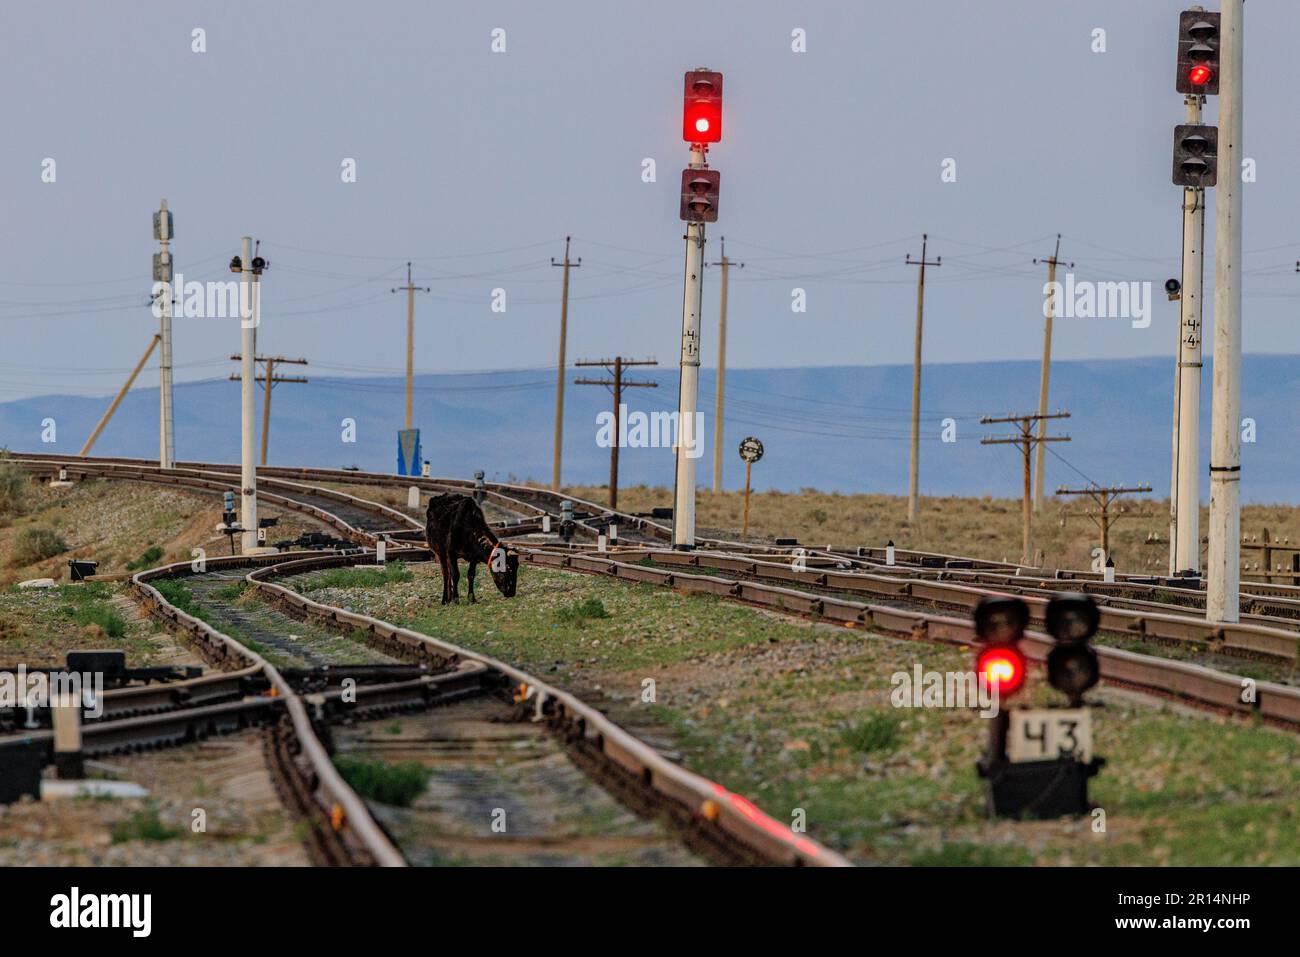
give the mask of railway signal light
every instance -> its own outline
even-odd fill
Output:
[[[1176,125],[1174,133],[1173,184],[1182,186],[1203,188],[1216,186],[1217,178],[1217,127],[1197,124]]]
[[[1176,88],[1179,93],[1217,95],[1219,91],[1220,13],[1188,9],[1180,14],[1176,74]]]
[[[1079,707],[1082,702],[1082,694],[1098,683],[1100,675],[1099,659],[1088,643],[1099,627],[1100,613],[1092,597],[1077,593],[1064,593],[1053,598],[1049,603],[1045,617],[1047,629],[1057,641],[1047,659],[1048,680],[1052,687],[1065,694],[1070,700],[1070,707]]]
[[[718,206],[720,186],[720,171],[705,169],[685,169],[682,174],[681,193],[680,218],[687,222],[716,222],[718,218]]]
[[[685,73],[683,138],[686,142],[694,144],[714,143],[720,141],[722,128],[722,74],[702,68]]]
[[[980,601],[974,612],[975,631],[983,646],[978,655],[976,665],[977,675],[985,681],[988,687],[996,689],[1000,700],[1007,698],[1023,686],[1026,675],[1026,661],[1018,643],[1029,620],[1028,606],[1020,599],[1007,596],[987,596]]]
[[[988,809],[992,816],[1045,818],[1088,813],[1087,782],[1105,762],[1091,755],[1091,715],[1080,706],[1082,693],[1097,683],[1099,675],[1098,657],[1087,644],[1099,625],[1100,613],[1090,596],[1070,593],[1056,596],[1048,603],[1044,624],[1057,641],[1047,660],[1049,683],[1070,697],[1070,708],[1000,707],[990,719],[987,751],[976,763],[977,772],[984,781]],[[979,672],[1005,697],[1023,685],[1025,661],[1018,644],[1029,621],[1029,609],[1022,600],[1008,596],[982,598],[974,613],[975,631],[983,646],[978,659]]]

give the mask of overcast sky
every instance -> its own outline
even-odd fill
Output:
[[[308,357],[315,375],[399,372],[404,364],[404,261],[414,258],[418,295],[416,367],[422,371],[554,366],[564,235],[575,237],[569,356],[650,355],[674,366],[680,328],[682,248],[677,189],[687,150],[680,138],[682,72],[703,65],[725,73],[724,139],[709,155],[722,174],[721,219],[709,228],[709,261],[726,252],[746,265],[732,274],[729,363],[740,367],[910,362],[917,272],[903,258],[919,254],[922,231],[945,264],[927,274],[926,362],[1036,357],[1041,349],[1043,266],[1058,231],[1077,278],[1153,280],[1158,295],[1149,329],[1114,320],[1059,321],[1055,355],[1068,359],[1173,354],[1176,308],[1158,290],[1178,270],[1181,190],[1170,183],[1172,129],[1185,112],[1173,81],[1178,1],[1142,0],[859,3],[685,2],[278,2],[12,4],[6,13],[3,179],[6,211],[0,283],[0,397],[115,390],[157,326],[149,310],[152,211],[165,196],[176,216],[175,267],[189,279],[222,279],[244,233],[261,239],[268,259],[259,350]],[[1300,341],[1296,171],[1300,140],[1294,97],[1300,24],[1292,2],[1253,0],[1247,5],[1245,155],[1256,161],[1257,181],[1245,187],[1245,350],[1294,353]],[[231,320],[176,319],[177,381],[228,374],[240,334]],[[706,277],[703,362],[714,364],[718,277]],[[506,313],[491,312],[492,289],[506,289]],[[794,288],[806,289],[807,313],[791,312]],[[206,30],[206,53],[191,52],[194,28]],[[341,181],[344,159],[356,160],[356,183]],[[941,182],[942,163],[955,159],[957,182]],[[55,159],[56,182],[41,182],[44,159]],[[791,51],[793,30],[806,31],[806,52]],[[504,29],[506,52],[492,52],[493,29]],[[656,182],[642,182],[644,159],[656,161]],[[1093,52],[1095,29],[1105,30],[1105,53]]]

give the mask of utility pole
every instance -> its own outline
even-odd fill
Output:
[[[1071,417],[1068,412],[1057,412],[1049,414],[1041,413],[997,417],[985,416],[980,419],[981,424],[1011,423],[1017,426],[1019,434],[1011,437],[1001,438],[981,438],[981,445],[1012,444],[1019,446],[1023,456],[1022,543],[1021,565],[1035,565],[1032,538],[1031,464],[1034,447],[1047,442],[1070,442],[1069,436],[1048,436],[1044,434],[1034,435],[1034,424],[1045,419],[1062,419]]]
[[[154,256],[154,279],[166,284],[159,294],[160,316],[160,450],[159,464],[161,468],[174,468],[173,365],[172,334],[172,318],[174,298],[173,279],[173,266],[168,244],[173,237],[173,219],[164,197],[154,217],[154,238],[159,241],[159,253]]]
[[[691,452],[698,451],[699,436],[695,434],[695,423],[698,404],[698,383],[700,363],[700,329],[705,236],[704,222],[687,221],[685,247],[681,347],[679,363],[679,390],[673,523],[673,547],[677,549],[693,549],[695,544],[696,458]],[[705,143],[691,143],[688,170],[698,170],[707,168]]]
[[[1044,306],[1045,324],[1043,356],[1040,377],[1040,391],[1038,411],[1041,417],[1046,415],[1048,403],[1053,325],[1055,307],[1056,271],[1059,261],[1060,242],[1061,236],[1057,233],[1055,251],[1051,257],[1043,260],[1035,259],[1034,264],[1046,263],[1048,267],[1047,293]],[[1040,442],[1037,448],[1033,508],[1036,512],[1042,509],[1044,497],[1045,444]],[[1039,418],[1038,433],[1040,440],[1046,436],[1046,418]],[[1074,263],[1067,263],[1067,268],[1072,268]]]
[[[941,266],[941,256],[932,262],[927,261],[928,234],[923,234],[923,246],[920,260],[913,260],[908,253],[905,260],[906,264],[919,266],[917,293],[912,394],[911,440],[909,466],[908,523],[913,524],[917,521],[919,510],[919,426],[924,298],[925,270],[928,265]]]
[[[725,252],[725,237],[721,237],[721,258],[719,262],[706,264],[721,267],[719,336],[716,389],[713,464],[713,493],[720,493],[723,489],[724,399],[729,273],[730,267],[744,268],[744,263],[731,262]]]
[[[1083,513],[1094,520],[1098,526],[1101,537],[1101,546],[1103,553],[1102,564],[1111,557],[1109,545],[1109,532],[1112,521],[1110,510],[1120,495],[1152,492],[1152,488],[1148,485],[1128,487],[1105,487],[1093,485],[1089,487],[1074,489],[1063,486],[1058,488],[1056,494],[1060,496],[1089,496],[1095,504],[1095,509],[1089,510]]]
[[[254,446],[256,439],[255,414],[255,378],[256,330],[260,320],[258,297],[261,274],[268,264],[255,253],[251,237],[243,236],[241,243],[241,255],[231,260],[230,269],[240,276],[241,374],[241,505],[240,511],[241,547],[244,554],[250,554],[258,547],[257,536],[256,464],[254,460]]]
[[[1241,176],[1243,109],[1243,22],[1244,0],[1223,0],[1221,7],[1221,65],[1218,162],[1223,173],[1216,185],[1215,327],[1214,334],[1212,420],[1210,466],[1210,510],[1208,534],[1206,619],[1210,621],[1234,623],[1240,619],[1240,481],[1241,455],[1240,430],[1242,190]]]
[[[278,383],[308,383],[308,379],[304,377],[288,377],[274,374],[275,365],[291,364],[296,365],[307,365],[308,361],[304,359],[289,359],[282,356],[266,357],[257,355],[254,362],[265,364],[265,374],[256,378],[255,382],[265,382],[260,455],[260,465],[267,466],[267,457],[272,387]],[[238,372],[229,376],[230,381],[240,381],[243,377]],[[232,355],[231,360],[240,360],[242,356]]]
[[[581,266],[581,258],[571,262],[570,255],[570,236],[566,236],[565,254],[562,262],[557,262],[552,256],[551,263],[552,267],[563,266],[563,277],[556,398],[552,489],[558,491],[561,485],[562,446],[566,357],[567,322],[570,282],[570,269]]]
[[[413,263],[407,261],[407,285],[391,289],[393,293],[404,290],[407,294],[406,357],[405,429],[410,431],[413,427],[413,345],[414,323],[414,295],[415,291],[431,292],[431,287],[417,287],[413,285],[411,269]],[[265,463],[265,455],[262,462]]]
[[[1199,439],[1202,351],[1202,309],[1205,188],[1186,186],[1182,198],[1183,222],[1179,337],[1175,386],[1174,463],[1171,503],[1171,576],[1180,573],[1196,576],[1200,569],[1199,486]],[[1185,98],[1188,125],[1200,125],[1204,97],[1200,94],[1188,94]]]
[[[635,360],[617,356],[612,359],[582,360],[575,363],[575,367],[605,367],[610,373],[612,378],[606,379],[577,378],[573,384],[606,386],[612,389],[614,411],[611,446],[609,506],[611,510],[617,509],[618,469],[622,414],[622,389],[630,387],[642,387],[657,388],[657,382],[639,381],[623,381],[623,369],[632,366],[658,366],[657,360]]]
[[[92,447],[117,409],[155,348],[161,340],[161,334],[155,334],[151,337],[149,345],[108,408],[101,418],[78,454],[83,457],[89,454]]]

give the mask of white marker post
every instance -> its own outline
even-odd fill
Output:
[[[1185,187],[1183,197],[1183,241],[1177,381],[1177,427],[1175,435],[1174,544],[1171,575],[1181,572],[1200,573],[1199,482],[1199,438],[1202,359],[1202,309],[1205,188]],[[1188,124],[1201,124],[1200,93],[1186,96]]]
[[[1206,620],[1233,624],[1240,619],[1240,477],[1241,457],[1240,424],[1242,192],[1241,173],[1243,110],[1243,0],[1223,0],[1221,22],[1221,67],[1217,194],[1216,199],[1215,312],[1210,480],[1210,510],[1208,535]]]
[[[673,547],[677,549],[694,549],[695,543],[696,457],[688,453],[701,438],[693,434],[698,404],[700,323],[705,226],[703,222],[687,222],[680,364],[680,380],[676,451],[675,500],[673,519]],[[689,169],[705,169],[705,145],[691,144]]]

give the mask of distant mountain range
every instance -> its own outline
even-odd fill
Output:
[[[752,470],[756,489],[906,493],[911,366],[732,369],[728,372],[724,458],[727,488],[740,488],[744,473],[736,448],[746,435],[761,438],[766,454]],[[1085,483],[1150,483],[1157,498],[1169,494],[1173,360],[1142,358],[1122,361],[1058,361],[1053,365],[1050,406],[1072,414],[1051,428],[1073,440],[1050,446],[1046,474],[1048,488]],[[416,379],[416,421],[433,474],[467,476],[482,468],[491,479],[550,480],[553,442],[554,369],[427,375]],[[980,426],[979,415],[1032,411],[1037,405],[1039,366],[1035,361],[927,365],[923,378],[920,482],[923,494],[1017,496],[1020,489],[1020,459],[1013,446],[981,446],[981,436],[1008,434],[1008,426]],[[272,402],[271,463],[396,470],[396,430],[402,426],[404,380],[400,378],[312,378],[309,383],[277,386]],[[1300,503],[1300,403],[1300,355],[1257,355],[1244,358],[1242,416],[1254,419],[1256,441],[1243,446],[1243,500],[1256,503]],[[52,395],[0,403],[0,444],[18,450],[77,453],[109,399]],[[239,457],[239,387],[227,380],[205,380],[175,387],[177,458],[234,461]],[[564,476],[565,483],[602,484],[608,480],[609,450],[597,445],[598,414],[612,407],[610,393],[601,387],[569,385],[566,389]],[[157,389],[131,391],[93,450],[95,454],[156,457],[158,449]],[[624,448],[620,455],[621,484],[672,485],[672,452],[663,448]],[[631,411],[662,411],[676,406],[676,368],[637,368],[635,378],[659,381],[658,389],[628,389],[623,396]],[[699,484],[711,484],[715,374],[702,372],[701,401],[706,433],[698,468]],[[1212,369],[1207,361],[1202,388],[1202,470],[1206,475]],[[42,444],[42,421],[55,419],[57,442]],[[355,421],[355,442],[344,442],[345,419]]]

